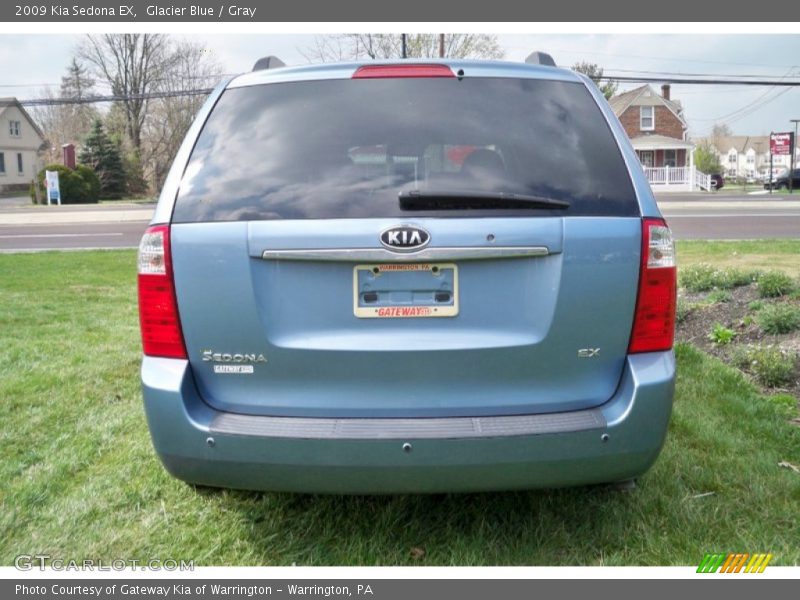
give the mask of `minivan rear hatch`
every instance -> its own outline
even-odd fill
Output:
[[[582,82],[534,78],[445,77],[288,81],[225,90],[204,126],[181,181],[171,227],[171,249],[178,306],[193,376],[206,402],[223,411],[283,416],[404,417],[524,414],[578,410],[603,404],[616,390],[625,361],[636,300],[641,239],[641,218],[631,179],[606,119]]]

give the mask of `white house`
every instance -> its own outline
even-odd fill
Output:
[[[751,181],[768,178],[770,165],[770,144],[768,135],[756,136],[739,135],[741,136],[721,136],[694,139],[698,146],[707,145],[715,152],[719,161],[723,168],[723,175],[727,178],[741,178]],[[790,167],[790,155],[774,155],[773,160],[773,171],[774,175]],[[800,159],[800,148],[796,148],[796,154],[795,165]]]
[[[0,192],[17,191],[26,192],[30,183],[38,172],[43,166],[40,156],[40,151],[46,143],[43,133],[16,98],[0,98]]]

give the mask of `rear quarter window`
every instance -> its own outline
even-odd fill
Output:
[[[175,222],[287,219],[407,217],[397,198],[401,191],[497,191],[546,197],[571,202],[568,210],[460,208],[453,210],[414,210],[414,216],[455,217],[493,215],[639,216],[639,210],[630,177],[617,144],[597,104],[582,83],[510,78],[331,80],[269,84],[229,89],[222,94],[199,135],[180,185],[173,217]]]

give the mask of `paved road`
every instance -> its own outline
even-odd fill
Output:
[[[49,207],[32,207],[9,202],[0,208],[0,252],[54,249],[103,248],[135,248],[152,214],[153,206],[128,204]],[[658,197],[659,205],[678,239],[733,239],[800,238],[800,196],[719,194],[671,194]]]
[[[26,225],[0,225],[0,251],[23,251],[54,249],[111,248],[136,248],[147,225],[147,221],[130,221],[113,223],[77,223],[58,225],[48,224]]]
[[[677,239],[757,239],[800,238],[800,195],[789,196],[763,194],[751,195],[726,195],[719,193],[714,195],[679,194],[664,195],[658,198],[659,205]]]
[[[136,248],[151,217],[154,205],[129,203],[51,206],[31,206],[29,197],[0,198],[0,252],[97,248]]]

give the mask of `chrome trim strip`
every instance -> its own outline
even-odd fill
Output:
[[[438,262],[462,260],[496,259],[545,256],[551,254],[547,246],[516,246],[498,247],[486,246],[484,247],[430,247],[414,252],[395,252],[380,248],[287,249],[275,250],[263,250],[262,259],[269,260],[324,261],[354,262],[383,262],[381,263],[432,261]]]
[[[264,437],[315,439],[397,439],[402,440],[433,439],[482,438],[550,434],[606,428],[606,420],[599,408],[580,411],[531,415],[476,417],[423,418],[311,418],[277,417],[223,413],[217,413],[209,427],[209,433]]]

